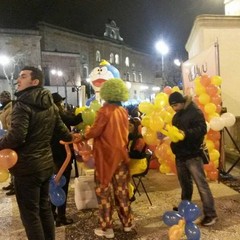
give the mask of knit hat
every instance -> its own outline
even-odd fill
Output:
[[[185,100],[182,94],[178,92],[172,92],[174,93],[170,94],[169,99],[169,104],[170,106],[174,104],[180,103],[184,103],[185,101]]]
[[[54,103],[57,103],[66,99],[60,95],[60,94],[56,92],[57,93],[52,93],[52,95]]]
[[[0,95],[0,98],[3,99],[7,100],[11,100],[11,96],[10,92],[6,91],[2,91]]]

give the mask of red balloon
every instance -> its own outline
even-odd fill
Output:
[[[0,168],[4,169],[8,169],[12,167],[16,164],[18,157],[16,152],[11,149],[4,149],[0,151]]]
[[[206,92],[211,96],[215,96],[218,92],[218,88],[215,86],[211,84],[206,87]]]

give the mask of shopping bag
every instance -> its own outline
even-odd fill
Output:
[[[75,203],[78,210],[85,209],[98,208],[97,198],[96,197],[95,190],[94,175],[88,175],[86,176],[80,176],[74,180],[74,184],[75,190],[74,188],[75,194]]]

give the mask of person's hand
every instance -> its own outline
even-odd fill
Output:
[[[72,135],[72,139],[74,143],[78,143],[82,141],[83,141],[83,136],[79,133],[73,133]]]

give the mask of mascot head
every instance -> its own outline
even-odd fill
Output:
[[[99,67],[94,68],[90,74],[90,83],[92,86],[96,94],[97,93],[100,91],[100,90],[104,82],[105,82],[109,79],[118,78],[120,78],[120,74],[118,70],[118,69],[113,66],[108,62],[106,60],[102,60],[99,65]]]

